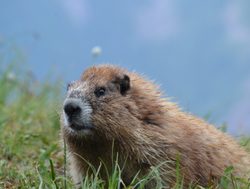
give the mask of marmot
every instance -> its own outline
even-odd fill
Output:
[[[135,72],[130,72],[125,69],[111,65],[97,65],[89,68],[84,72],[79,80],[72,83],[68,86],[67,96],[63,104],[62,123],[62,135],[67,145],[70,156],[71,174],[75,183],[81,183],[85,175],[90,172],[89,162],[97,169],[102,161],[109,170],[112,166],[112,154],[118,153],[119,158],[118,162],[121,167],[123,166],[122,178],[125,183],[129,184],[135,175],[139,172],[139,176],[147,174],[153,167],[159,166],[159,171],[163,182],[164,188],[171,188],[175,183],[176,167],[179,161],[180,173],[186,187],[191,183],[207,186],[211,182],[217,182],[223,174],[225,169],[229,166],[233,166],[235,175],[243,176],[248,178],[250,169],[250,155],[243,149],[230,137],[204,121],[180,110],[176,104],[171,102],[163,96],[160,90],[154,83],[149,81]],[[107,179],[106,170],[101,171],[102,178]],[[154,183],[152,182],[145,187],[150,188],[154,188]]]

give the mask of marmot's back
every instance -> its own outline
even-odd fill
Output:
[[[234,174],[245,176],[249,176],[250,162],[249,154],[245,151],[231,138],[207,123],[193,116],[183,112],[173,103],[163,97],[160,91],[156,85],[135,73],[110,65],[93,66],[86,70],[83,74],[80,80],[73,83],[69,86],[67,98],[65,99],[63,116],[62,129],[63,136],[69,146],[72,176],[76,183],[81,182],[88,169],[88,165],[84,159],[98,168],[101,159],[109,168],[112,165],[111,158],[112,151],[119,152],[121,167],[127,158],[122,177],[125,183],[130,183],[133,177],[140,171],[141,175],[148,173],[152,166],[157,166],[165,162],[159,169],[161,176],[166,187],[172,186],[175,182],[176,166],[178,161],[180,165],[181,174],[186,185],[191,182],[205,186],[212,180],[216,181],[222,176],[225,169],[229,166],[235,166]],[[149,183],[148,188],[152,187]]]

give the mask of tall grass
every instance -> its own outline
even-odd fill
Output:
[[[68,175],[67,171],[66,146],[60,141],[59,130],[60,132],[59,116],[60,104],[62,100],[61,95],[61,85],[56,82],[44,82],[34,81],[33,77],[25,71],[21,71],[15,66],[10,65],[4,68],[0,66],[0,188],[52,188],[57,189],[62,188],[66,189],[75,188],[72,182]],[[153,178],[157,180],[157,188],[162,188],[161,182],[157,168],[152,169],[151,173],[140,180],[135,176],[130,186],[125,186],[121,178],[122,170],[116,163],[118,159],[114,158],[114,162],[113,173],[108,176],[109,180],[107,184],[100,178],[99,173],[101,167],[106,165],[101,164],[97,170],[92,171],[94,174],[87,176],[83,181],[81,187],[87,189],[102,189],[107,187],[110,189],[120,188],[121,186],[132,189],[136,187],[142,189],[146,183]],[[236,188],[249,188],[250,184],[237,178],[232,178],[230,173],[231,169],[228,169],[217,188],[225,188],[231,184]],[[183,185],[178,166],[176,170],[177,182],[175,188],[182,189]],[[241,145],[245,145],[247,149],[250,149],[249,138],[244,138]],[[196,188],[202,188],[197,185]]]
[[[41,83],[33,79],[30,75],[25,72],[20,72],[17,65],[13,66],[11,65],[6,68],[0,68],[1,75],[0,76],[0,142],[0,186],[3,188],[16,188],[18,185],[22,188],[28,188],[46,185],[48,184],[55,185],[56,178],[51,177],[51,162],[53,162],[53,166],[59,174],[63,165],[63,155],[59,155],[61,151],[59,141],[59,120],[57,112],[58,108],[59,95],[60,91],[58,85],[55,83],[50,84],[45,82]],[[41,185],[41,179],[43,183]]]

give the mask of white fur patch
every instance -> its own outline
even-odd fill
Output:
[[[80,98],[66,98],[66,101],[65,99],[64,104],[71,102],[72,102],[78,105],[81,109],[79,116],[76,116],[74,122],[80,125],[82,125],[87,128],[85,130],[84,128],[81,130],[75,130],[70,127],[70,124],[68,116],[65,112],[63,112],[64,122],[65,129],[70,133],[79,135],[80,133],[81,135],[83,134],[85,135],[90,133],[92,131],[88,128],[94,127],[93,126],[91,122],[91,117],[93,110],[91,106],[87,101]]]

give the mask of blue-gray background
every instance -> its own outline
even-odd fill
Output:
[[[20,50],[30,69],[38,79],[44,79],[50,71],[62,77],[64,82],[77,79],[83,70],[94,63],[108,62],[117,64],[144,74],[161,85],[162,89],[186,110],[202,117],[210,114],[210,121],[218,125],[226,122],[229,128],[229,132],[233,134],[250,133],[250,0],[232,1],[218,0],[202,1],[192,0],[188,1],[168,0],[123,1],[67,0],[11,0],[0,2],[0,50],[7,53],[16,48]],[[91,49],[98,45],[103,49],[99,57],[94,58],[91,54]]]

